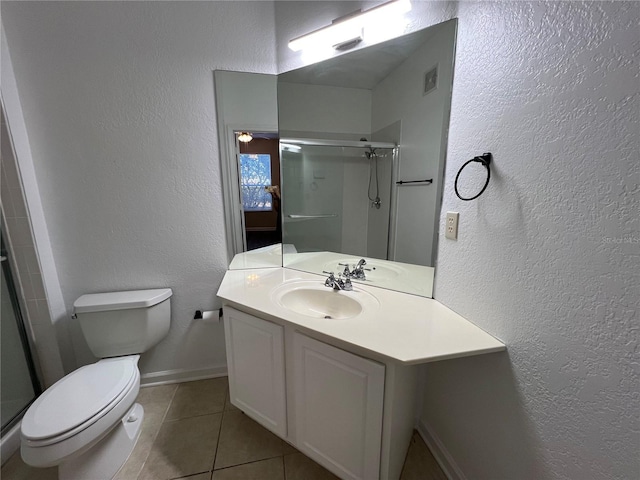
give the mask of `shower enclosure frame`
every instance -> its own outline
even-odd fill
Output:
[[[281,150],[282,152],[282,144],[289,144],[301,146],[318,146],[372,149],[388,149],[392,151],[392,158],[390,200],[390,205],[388,227],[387,250],[387,260],[394,260],[395,255],[396,217],[395,206],[397,202],[397,182],[400,159],[400,147],[397,143],[368,141],[359,141],[332,139],[308,138],[297,138],[287,137],[280,138]],[[281,179],[284,177],[282,157],[281,159]],[[283,214],[282,223],[283,232],[285,219]],[[284,209],[284,204],[280,207]]]
[[[2,268],[2,274],[5,279],[12,307],[14,312],[17,329],[25,356],[26,363],[34,393],[33,398],[18,412],[14,416],[6,425],[2,425],[0,431],[0,437],[2,437],[7,433],[21,420],[24,413],[29,407],[43,391],[40,382],[35,365],[31,348],[31,343],[27,333],[16,286],[13,276],[13,269],[11,265],[9,253],[6,246],[4,229],[0,231],[0,253]]]

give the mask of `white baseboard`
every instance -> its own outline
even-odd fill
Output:
[[[0,444],[1,450],[0,455],[2,465],[20,448],[21,439],[20,438],[20,428],[21,422],[18,422],[15,426],[10,429],[2,438]]]
[[[423,439],[436,460],[449,480],[468,480],[444,445],[435,433],[432,428],[430,428],[426,422],[420,420],[417,424],[416,429]]]
[[[215,366],[197,369],[179,369],[141,374],[141,386],[143,387],[163,385],[198,380],[221,377],[227,375],[227,367],[225,363],[224,365]]]

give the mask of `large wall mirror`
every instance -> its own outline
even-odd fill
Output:
[[[357,280],[372,285],[430,297],[432,292],[450,111],[457,20],[453,19],[417,32],[278,75],[278,117],[282,172],[283,266],[315,273],[353,271],[364,258],[363,279]]]
[[[437,248],[452,87],[457,20],[454,19],[410,34],[276,76],[216,70],[215,83],[228,241],[232,268],[258,268],[280,266],[320,274],[331,271],[338,275],[347,267],[351,272],[363,258],[363,279],[351,279],[375,286],[431,297]],[[253,249],[247,247],[242,196],[242,180],[239,175],[237,131],[274,131],[276,123],[280,141],[280,200],[273,203],[282,222],[282,243]]]

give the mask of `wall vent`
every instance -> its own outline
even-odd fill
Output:
[[[426,95],[432,91],[436,90],[438,86],[438,64],[425,73],[424,77],[423,92],[423,96]]]

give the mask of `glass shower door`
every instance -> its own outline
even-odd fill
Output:
[[[3,434],[19,420],[22,413],[33,402],[40,391],[31,357],[29,352],[26,334],[22,319],[5,247],[3,240],[0,254],[2,262],[2,273],[0,282],[0,376],[2,387],[0,391],[0,418]]]

